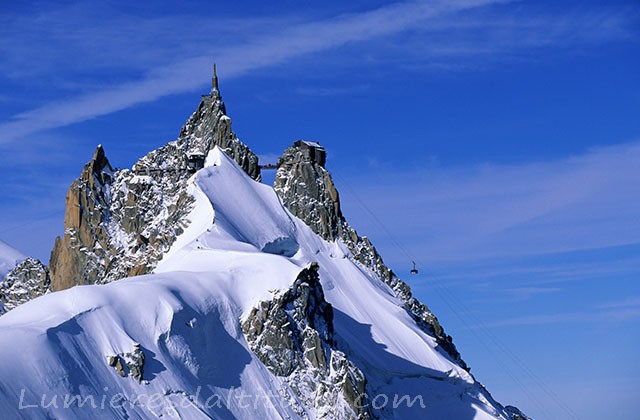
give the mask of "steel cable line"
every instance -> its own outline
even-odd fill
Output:
[[[483,322],[474,315],[459,298],[440,281],[434,277],[430,277],[443,301],[454,314],[481,344],[494,356],[499,356],[481,337],[475,330],[478,330],[499,350],[518,367],[560,408],[571,418],[575,420],[579,419],[575,412],[561,400],[559,396],[552,390],[503,343],[485,327]],[[422,266],[421,261],[414,256],[399,242],[385,225],[365,203],[360,198],[354,189],[340,176],[334,173],[339,180],[350,192],[352,196],[359,205],[380,227],[394,246],[406,256],[408,260]],[[495,358],[507,374],[513,380],[538,408],[551,418],[558,418],[552,415],[515,375],[511,371],[499,357]],[[465,317],[476,323],[475,329],[466,321]],[[463,316],[457,308],[465,312]]]

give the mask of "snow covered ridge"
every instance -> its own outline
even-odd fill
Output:
[[[515,419],[473,377],[437,347],[436,340],[419,327],[392,290],[375,273],[359,264],[341,241],[327,242],[284,208],[273,189],[253,180],[217,147],[208,154],[207,165],[188,182],[196,201],[189,215],[190,223],[152,273],[103,285],[78,286],[30,301],[0,317],[0,342],[17,344],[0,346],[0,411],[8,418],[153,418],[162,416],[180,418],[398,418]],[[266,251],[264,245],[285,237],[298,246],[294,255]],[[143,356],[133,360],[137,348]]]

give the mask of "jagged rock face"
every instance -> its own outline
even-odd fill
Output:
[[[274,187],[280,196],[283,203],[292,213],[304,221],[313,231],[329,241],[336,239],[342,235],[342,215],[338,193],[330,175],[323,167],[312,161],[300,147],[290,146],[283,154],[278,163],[279,168],[276,174]]]
[[[279,166],[273,187],[285,206],[296,216],[305,222],[315,232],[328,241],[341,240],[347,245],[354,259],[377,274],[384,282],[392,288],[396,295],[404,304],[405,308],[419,325],[429,334],[435,337],[442,350],[465,369],[469,370],[453,343],[452,338],[446,334],[434,314],[413,296],[409,286],[397,277],[384,263],[382,258],[368,238],[359,236],[355,230],[349,226],[340,209],[339,194],[328,171],[318,163],[310,159],[296,143],[285,151],[279,162]]]
[[[61,290],[79,284],[105,283],[122,278],[149,273],[188,224],[187,216],[193,207],[194,199],[187,191],[187,181],[193,174],[187,169],[189,156],[195,153],[204,155],[216,146],[220,147],[255,179],[261,179],[257,156],[237,138],[231,129],[231,119],[225,115],[225,106],[217,90],[213,90],[210,96],[204,96],[197,110],[184,125],[177,140],[149,153],[138,161],[131,170],[114,170],[107,159],[102,147],[98,147],[91,161],[84,167],[80,177],[72,184],[67,195],[63,238],[57,238],[50,259],[52,290]]]
[[[64,218],[65,234],[63,238],[56,238],[50,261],[50,266],[53,290],[60,290],[75,284],[84,284],[93,283],[92,280],[104,274],[104,265],[99,262],[108,259],[109,239],[103,223],[109,216],[108,212],[110,200],[110,185],[113,179],[114,171],[105,155],[103,148],[98,146],[91,161],[84,166],[80,178],[74,181],[68,191],[66,198],[66,209]]]
[[[27,258],[16,266],[5,278],[0,284],[0,315],[27,301],[47,293],[50,291],[50,277],[47,267],[38,260],[31,258]]]
[[[361,407],[367,406],[365,399],[366,380],[362,372],[337,347],[334,339],[333,308],[325,299],[318,275],[318,265],[314,263],[311,266],[302,270],[290,288],[269,301],[263,301],[254,307],[242,324],[242,329],[251,349],[270,371],[278,376],[285,377],[288,384],[306,407],[317,409],[319,418],[370,419],[370,413]]]
[[[205,153],[218,146],[236,161],[253,179],[260,181],[261,177],[257,156],[243,143],[238,139],[231,129],[231,119],[226,116],[225,106],[217,90],[215,88],[210,96],[204,95],[197,111],[191,116],[181,130],[178,142],[190,153]]]

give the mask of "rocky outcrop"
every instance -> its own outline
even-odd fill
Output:
[[[218,90],[214,88],[210,95],[203,96],[197,111],[191,116],[183,127],[177,140],[149,153],[138,161],[131,170],[114,170],[105,155],[103,148],[99,145],[92,159],[83,169],[79,178],[73,182],[67,194],[63,237],[57,238],[50,259],[52,290],[61,290],[79,284],[105,283],[122,278],[149,273],[190,222],[187,217],[193,206],[194,199],[187,191],[187,181],[193,174],[188,168],[190,156],[205,155],[217,145],[236,161],[253,179],[260,180],[260,172],[257,156],[237,138],[231,129],[231,119],[225,115],[225,107]]]
[[[142,382],[143,376],[144,360],[145,362],[144,354],[141,349],[139,344],[136,343],[132,352],[129,352],[124,355],[124,359],[129,370],[131,376],[138,382]]]
[[[79,178],[73,182],[68,191],[66,198],[66,209],[64,219],[65,235],[56,239],[50,260],[50,267],[53,290],[60,290],[76,284],[87,284],[94,283],[96,279],[103,276],[110,259],[109,250],[109,236],[105,228],[105,224],[109,217],[110,193],[114,175],[114,171],[105,155],[103,146],[98,146],[91,161],[85,165]]]
[[[337,347],[334,339],[333,318],[333,307],[325,300],[318,274],[318,265],[314,263],[302,270],[290,288],[268,301],[263,301],[253,308],[242,324],[242,329],[251,349],[270,371],[278,376],[286,378],[286,382],[306,407],[317,410],[319,418],[363,419],[370,418],[370,413],[363,408],[367,405],[365,392],[366,382],[364,375]]]
[[[107,356],[107,364],[112,367],[113,367],[117,374],[124,378],[130,375],[132,377],[139,383],[141,383],[143,379],[143,371],[145,358],[142,350],[139,344],[135,343],[132,351],[122,354]]]
[[[120,356],[116,355],[112,356],[108,356],[107,358],[107,362],[110,367],[113,367],[117,374],[121,376],[126,378],[127,374],[124,368],[125,365],[124,365]]]
[[[344,220],[341,210],[338,192],[329,173],[319,164],[310,158],[302,147],[294,145],[286,149],[279,161],[274,186],[284,205],[294,214],[311,227],[313,231],[329,241],[335,240],[343,235]]]
[[[25,302],[47,293],[50,291],[50,278],[48,269],[43,263],[36,259],[32,258],[27,258],[16,266],[5,278],[0,284],[0,315],[8,311]]]
[[[403,303],[405,308],[423,330],[435,337],[441,349],[464,368],[469,370],[453,343],[452,339],[444,330],[433,313],[413,296],[409,286],[395,275],[384,263],[382,258],[368,238],[359,236],[355,230],[349,226],[341,211],[338,192],[328,171],[317,160],[311,159],[309,153],[304,148],[304,142],[298,142],[286,149],[278,163],[278,170],[275,177],[274,188],[285,206],[296,216],[305,222],[313,231],[329,241],[342,240],[350,250],[354,259],[377,274],[379,278],[392,288],[396,295]]]
[[[531,418],[525,415],[521,410],[516,407],[509,405],[508,405],[504,407],[504,408],[508,415],[511,420],[531,420]]]
[[[234,159],[247,173],[252,178],[259,181],[261,178],[258,157],[243,143],[237,137],[231,129],[231,120],[226,114],[226,108],[218,91],[215,87],[209,95],[204,95],[197,110],[181,129],[178,141],[179,145],[191,153],[201,153],[205,154],[216,146],[220,147],[225,153]]]

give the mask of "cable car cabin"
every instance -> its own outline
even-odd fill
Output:
[[[416,267],[416,263],[413,261],[412,260],[413,266],[414,267],[410,270],[410,274],[414,275],[418,274],[418,271]]]
[[[205,159],[205,155],[201,153],[191,153],[187,155],[187,170],[192,173],[198,171],[204,167]]]
[[[326,152],[323,146],[316,142],[307,141],[303,140],[299,140],[294,143],[294,146],[299,147],[305,157],[310,161],[315,163],[323,167],[326,162]]]

